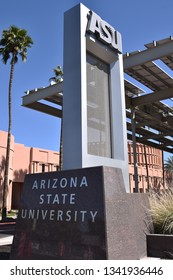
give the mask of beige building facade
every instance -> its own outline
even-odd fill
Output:
[[[58,170],[59,158],[59,153],[54,151],[39,148],[31,147],[27,147],[23,144],[15,143],[13,135],[12,137],[10,156],[10,161],[9,180],[10,180],[8,196],[8,211],[12,208],[15,209],[19,207],[19,203],[24,180],[25,174],[56,171]],[[0,209],[2,206],[3,187],[4,179],[4,172],[6,152],[7,134],[5,131],[0,131]]]
[[[8,198],[8,210],[12,209],[16,209],[19,207],[20,199],[24,181],[25,174],[58,171],[59,161],[59,152],[53,151],[32,147],[27,147],[23,144],[15,143],[13,135],[12,137],[10,159],[10,164],[9,181],[10,179]],[[155,148],[146,146],[144,150],[144,145],[138,143],[136,148],[137,158],[138,184],[139,192],[147,192],[149,187],[154,188],[163,187],[163,166],[162,151]],[[3,187],[4,177],[4,172],[6,151],[7,133],[4,131],[0,131],[0,209],[2,206]],[[130,192],[134,192],[135,186],[134,174],[133,147],[132,143],[128,142],[128,147],[129,175]],[[147,169],[146,166],[146,161],[147,163]]]

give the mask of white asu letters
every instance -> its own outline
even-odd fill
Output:
[[[92,33],[98,35],[99,39],[100,40],[104,43],[109,45],[114,49],[118,51],[116,52],[122,53],[122,47],[121,38],[121,34],[117,31],[110,25],[105,21],[103,20],[96,14],[92,11],[91,10],[90,15],[88,22],[87,31]]]

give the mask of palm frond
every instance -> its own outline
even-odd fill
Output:
[[[14,54],[15,56],[15,60],[14,58],[15,64],[18,60],[18,55],[20,55],[22,59],[22,61],[25,61],[27,57],[27,48],[29,48],[32,46],[33,42],[30,36],[27,35],[27,30],[19,28],[13,25],[11,26],[10,26],[8,30],[3,30],[2,34],[2,38],[0,40],[0,44],[1,50],[0,54],[2,57],[3,62],[6,64],[9,59],[13,57]]]
[[[52,82],[59,83],[63,81],[63,71],[61,67],[62,66],[57,66],[57,67],[53,69],[54,75],[54,76],[49,79],[49,82],[54,81]]]

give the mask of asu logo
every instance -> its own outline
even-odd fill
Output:
[[[96,35],[99,40],[108,45],[115,50],[120,53],[122,53],[122,47],[121,38],[121,34],[117,31],[109,24],[105,21],[103,20],[96,14],[92,11],[90,11],[90,13],[87,27],[87,31],[92,33]]]

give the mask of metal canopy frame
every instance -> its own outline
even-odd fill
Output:
[[[162,40],[153,42],[145,45],[146,49],[142,51],[139,51],[124,55],[124,71],[125,73],[143,86],[147,87],[148,91],[142,91],[137,94],[134,91],[134,94],[128,92],[125,83],[126,98],[127,120],[128,139],[132,141],[132,131],[134,130],[131,125],[135,125],[135,131],[136,141],[162,150],[173,154],[173,108],[165,103],[164,102],[173,97],[173,80],[171,76],[173,68],[173,42],[172,37]],[[135,122],[131,120],[131,111],[135,111]],[[136,85],[133,86],[138,88]]]
[[[171,76],[173,68],[173,38],[170,37],[163,40],[153,42],[145,45],[146,49],[139,51],[125,54],[123,58],[124,60],[124,72],[127,77],[124,81],[125,88],[126,102],[127,128],[127,135],[129,140],[134,140],[134,134],[135,132],[136,141],[162,150],[173,154],[173,109],[164,102],[165,100],[173,98],[173,80]],[[22,105],[60,118],[62,117],[62,113],[61,109],[63,97],[62,91],[63,87],[63,82],[43,88],[28,91],[27,93],[23,98]],[[163,67],[159,65],[160,61]],[[133,82],[131,82],[131,78],[133,78]],[[146,90],[142,89],[143,86]]]

